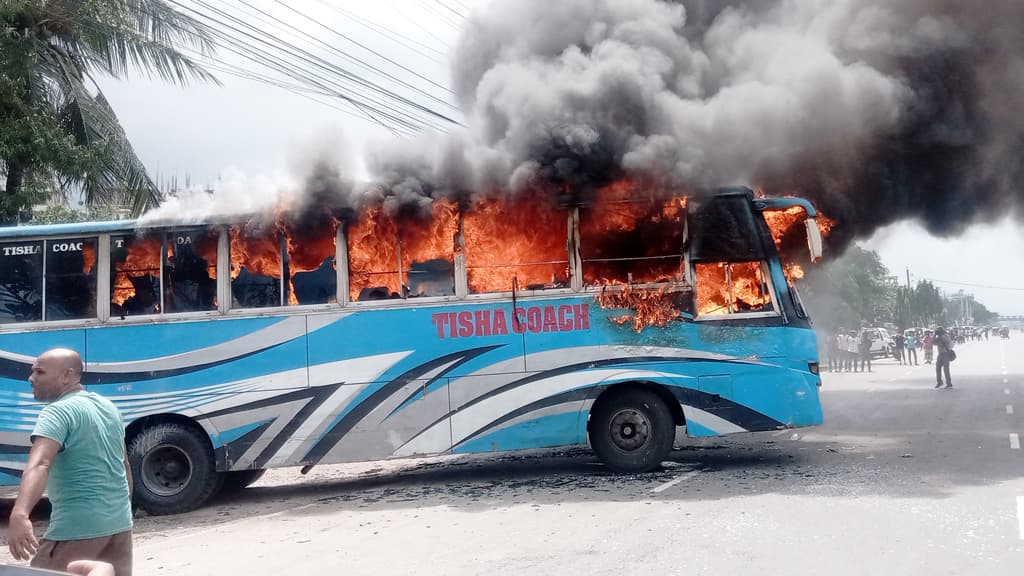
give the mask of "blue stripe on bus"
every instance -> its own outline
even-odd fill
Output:
[[[88,362],[93,363],[134,361],[186,353],[228,342],[281,322],[287,318],[280,317],[260,317],[256,318],[232,319],[221,318],[205,320],[170,323],[156,326],[148,325],[132,325],[100,327],[89,330],[88,341],[90,348]],[[7,350],[2,344],[0,339],[0,348]]]
[[[578,435],[579,428],[578,423],[580,416],[578,410],[564,413],[549,415],[514,424],[461,444],[453,449],[452,453],[467,453],[500,451],[561,446],[581,443],[586,441]]]

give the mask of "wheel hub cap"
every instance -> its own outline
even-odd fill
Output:
[[[650,435],[650,423],[642,413],[632,409],[623,409],[616,413],[611,420],[610,427],[610,434],[613,444],[620,449],[626,451],[633,451],[641,448],[648,442]]]
[[[173,496],[183,491],[191,479],[192,473],[192,463],[190,457],[178,447],[169,445],[162,445],[151,450],[144,456],[141,467],[142,479],[144,486],[153,493],[162,496]]]

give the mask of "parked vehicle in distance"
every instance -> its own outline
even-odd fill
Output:
[[[894,355],[894,343],[888,331],[884,328],[866,328],[861,332],[867,332],[871,341],[870,353],[873,358],[886,357],[890,357]]]

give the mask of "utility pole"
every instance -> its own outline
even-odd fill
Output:
[[[912,295],[910,283],[910,278],[909,267],[906,267],[907,293],[907,312],[908,322],[912,325],[914,324],[912,313],[911,299]],[[913,326],[908,326],[905,328],[912,328]]]

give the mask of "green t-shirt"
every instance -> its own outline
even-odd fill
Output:
[[[102,537],[126,531],[132,528],[131,506],[124,462],[125,453],[123,421],[119,412],[112,402],[92,392],[82,391],[65,395],[43,408],[31,436],[41,436],[57,442],[62,446],[52,465],[47,486],[52,509],[49,525],[44,538],[61,541]]]

